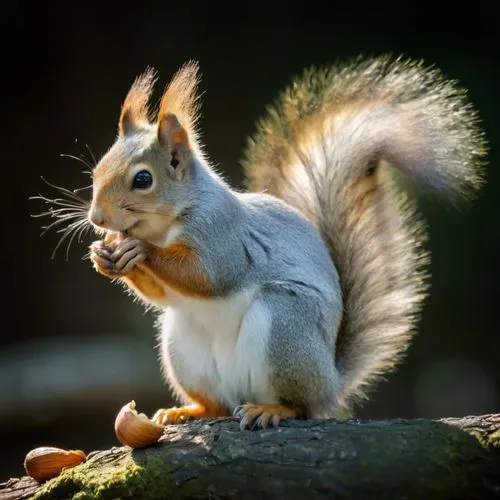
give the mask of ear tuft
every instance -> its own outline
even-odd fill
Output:
[[[123,136],[134,132],[144,123],[149,121],[149,112],[148,103],[156,81],[156,70],[149,66],[141,75],[136,78],[123,103],[119,123],[119,134]]]
[[[170,130],[170,140],[182,144],[188,145],[188,140],[191,144],[191,147],[196,147],[197,132],[196,127],[199,116],[199,100],[200,96],[197,90],[199,82],[199,66],[197,61],[192,60],[184,64],[177,72],[167,86],[161,100],[159,110],[158,117],[159,137],[163,135],[159,129]],[[178,130],[178,137],[175,137],[174,130]]]

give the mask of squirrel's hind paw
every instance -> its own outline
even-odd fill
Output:
[[[165,409],[158,409],[152,418],[155,423],[162,425],[180,424],[195,419],[202,418],[204,415],[204,410],[201,406],[195,405],[188,406],[176,407]]]
[[[236,407],[232,414],[240,419],[240,426],[241,430],[267,429],[269,427],[277,427],[282,420],[291,419],[303,418],[303,412],[298,406],[287,406],[279,404],[263,404],[259,405],[250,403]]]

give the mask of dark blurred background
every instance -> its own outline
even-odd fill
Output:
[[[2,161],[4,172],[1,185],[3,288],[0,345],[0,480],[22,474],[23,455],[36,446],[51,445],[88,451],[117,445],[112,423],[119,408],[133,398],[146,414],[173,402],[162,382],[157,358],[153,316],[105,278],[95,273],[84,256],[89,239],[72,247],[67,261],[63,250],[50,260],[58,236],[54,231],[40,238],[41,220],[30,217],[44,207],[28,197],[40,193],[56,195],[40,178],[74,189],[90,182],[79,162],[60,157],[61,153],[90,157],[86,144],[98,158],[114,141],[121,103],[135,76],[150,64],[159,70],[160,83],[154,97],[160,97],[161,88],[184,61],[191,58],[199,59],[203,76],[203,134],[208,153],[237,187],[241,186],[240,155],[256,119],[291,77],[307,66],[363,54],[400,53],[435,64],[470,90],[470,98],[479,110],[490,144],[488,183],[476,203],[457,212],[430,200],[422,206],[430,227],[432,287],[415,340],[402,367],[377,389],[372,400],[358,412],[365,418],[458,416],[500,411],[500,390],[498,296],[500,275],[499,188],[499,118],[498,19],[494,3],[477,2],[444,6],[406,3],[402,9],[373,2],[371,7],[340,2],[283,4],[272,3],[162,2],[149,3],[35,2],[3,2],[0,8],[2,64]]]

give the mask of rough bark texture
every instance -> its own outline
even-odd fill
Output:
[[[0,499],[14,500],[27,498],[52,499],[150,498],[165,499],[189,498],[238,499],[270,498],[361,499],[481,499],[500,498],[500,414],[435,421],[423,420],[358,421],[289,421],[278,428],[264,431],[240,431],[237,423],[232,419],[193,422],[180,426],[170,426],[158,444],[147,448],[132,450],[124,447],[92,453],[86,462],[41,485],[29,478],[12,479],[0,485]]]

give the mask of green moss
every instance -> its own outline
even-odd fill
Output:
[[[472,431],[471,433],[483,446],[487,448],[489,447],[497,449],[500,451],[500,429],[490,434]]]
[[[379,495],[373,490],[374,498],[461,498],[467,498],[467,492],[479,487],[483,477],[482,471],[487,467],[487,452],[473,437],[458,429],[436,422],[414,421],[416,422],[402,422],[392,428],[390,432],[381,432],[379,424],[365,424],[355,433],[348,433],[350,443],[359,451],[355,464],[348,460],[336,463],[336,468],[339,472],[339,480],[356,488],[360,487],[369,492],[375,483],[387,485],[387,496]],[[335,436],[336,443],[342,443],[344,438]],[[339,444],[337,447],[349,449],[349,444]]]
[[[465,432],[457,428],[449,428],[443,434],[442,445],[434,449],[434,453],[429,458],[434,472],[432,482],[434,489],[443,496],[452,497],[454,493],[458,498],[467,497],[467,492],[482,491],[485,478],[490,474],[496,475],[498,465],[485,443],[484,437],[471,432]],[[434,424],[439,426],[443,424]]]
[[[101,464],[96,470],[94,463],[90,461],[72,469],[66,470],[59,476],[46,483],[33,498],[37,500],[49,498],[71,498],[75,500],[91,500],[121,498],[140,498],[144,499],[165,498],[174,498],[173,486],[169,469],[159,458],[151,457],[145,457],[144,463],[137,463],[129,453],[116,460],[110,461],[109,465]]]

